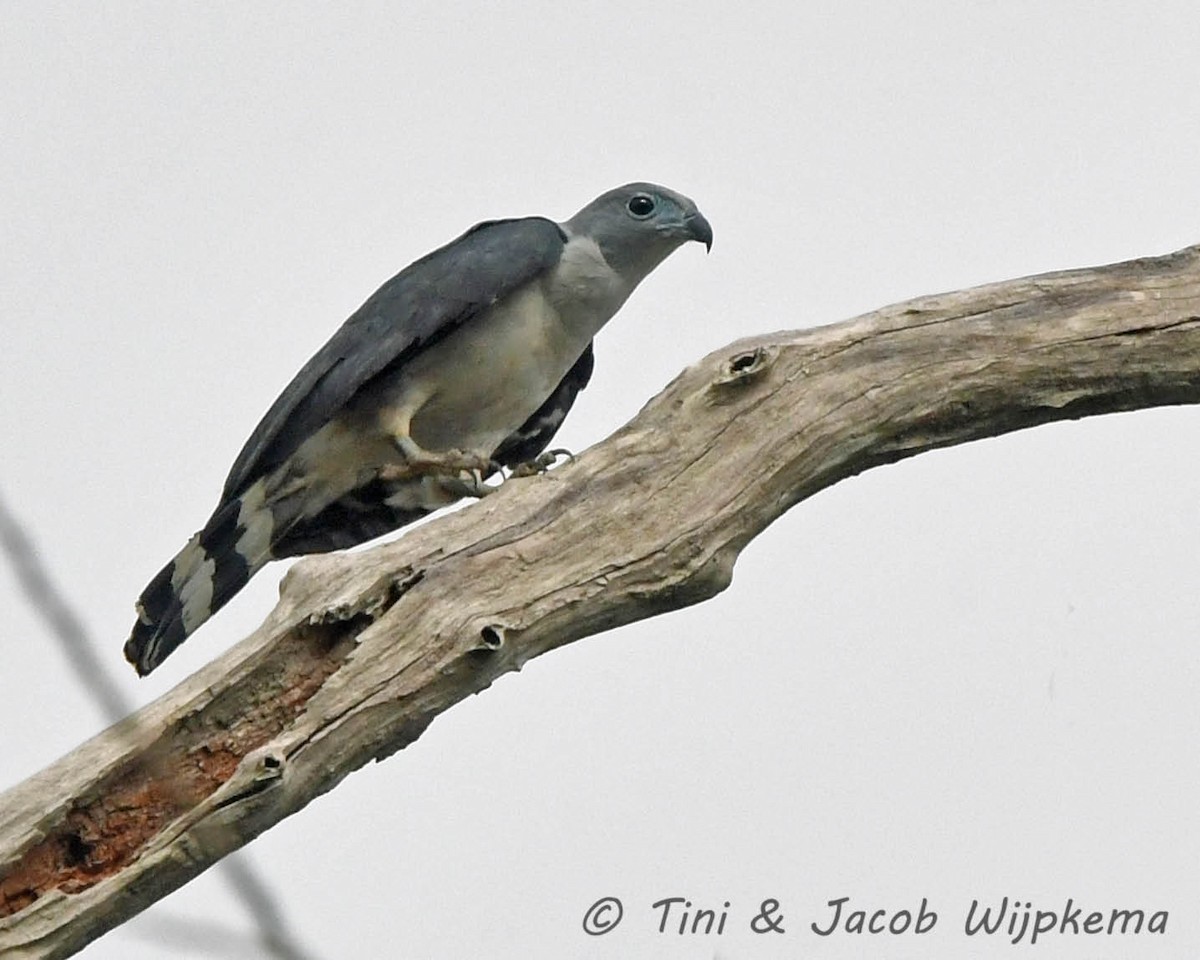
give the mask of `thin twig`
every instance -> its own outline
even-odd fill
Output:
[[[67,662],[81,684],[91,693],[109,722],[116,722],[133,709],[102,663],[82,623],[54,585],[31,540],[0,496],[0,547],[14,568],[18,583],[32,607],[47,623],[53,636],[61,643],[67,655]]]

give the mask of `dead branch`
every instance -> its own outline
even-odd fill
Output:
[[[788,508],[845,477],[928,450],[1054,421],[1162,405],[1200,402],[1200,250],[1198,245],[1168,256],[1034,277],[910,301],[832,326],[753,337],[715,352],[684,371],[623,428],[585,455],[544,477],[511,482],[494,496],[368,552],[306,559],[293,567],[281,587],[281,601],[258,631],[169,693],[0,797],[0,953],[7,957],[65,957],[138,912],[337,784],[349,772],[411,744],[440,712],[541,653],[603,630],[698,602],[724,589],[741,548]]]
[[[68,663],[80,684],[98,704],[108,723],[120,719],[132,709],[112,675],[111,669],[122,665],[102,659],[99,648],[63,592],[54,581],[28,534],[0,496],[0,552],[12,563],[19,584],[34,610],[45,620],[50,633],[62,646]],[[258,928],[257,945],[269,956],[285,960],[303,960],[310,955],[296,940],[270,887],[244,855],[225,857],[218,865],[225,879]],[[191,941],[195,943],[213,935],[216,929],[211,925],[203,930],[193,924]],[[176,932],[186,931],[188,922],[165,922]]]

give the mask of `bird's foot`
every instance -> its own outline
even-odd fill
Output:
[[[397,446],[405,459],[407,471],[411,475],[455,475],[461,473],[487,475],[500,471],[500,465],[484,453],[454,449],[434,452],[424,449],[408,436],[397,439]]]
[[[386,483],[405,482],[412,483],[427,477],[434,480],[441,489],[457,497],[473,497],[480,498],[495,491],[499,487],[487,485],[480,470],[466,470],[442,474],[430,469],[415,469],[407,464],[386,464],[377,468],[376,476]]]
[[[454,476],[447,476],[439,478],[438,482],[441,487],[450,493],[463,497],[470,497],[481,498],[498,490],[499,486],[492,486],[485,483],[479,470],[468,472],[464,471]]]
[[[511,469],[510,476],[514,478],[521,478],[543,474],[556,464],[560,457],[565,457],[569,462],[575,459],[574,455],[568,450],[564,448],[556,448],[543,452],[531,460],[520,463]]]
[[[423,477],[434,477],[443,489],[454,495],[468,497],[483,497],[497,489],[484,483],[484,478],[501,470],[500,465],[485,454],[454,449],[435,452],[424,449],[409,437],[402,437],[396,444],[405,459],[403,463],[382,465],[377,474],[384,481],[409,481]]]

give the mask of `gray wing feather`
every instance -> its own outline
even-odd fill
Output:
[[[283,463],[303,441],[330,420],[360,389],[389,367],[404,363],[408,358],[559,262],[566,238],[559,226],[548,219],[534,217],[484,222],[473,227],[457,239],[408,266],[374,293],[303,367],[267,412],[237,457],[225,484],[222,501],[237,495],[257,477]]]

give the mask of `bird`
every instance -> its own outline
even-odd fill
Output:
[[[675,250],[691,240],[712,249],[712,227],[690,198],[654,183],[634,182],[605,192],[562,223],[539,216],[484,221],[403,269],[367,299],[300,370],[264,415],[235,459],[211,518],[149,583],[136,603],[137,618],[123,652],[140,676],[148,675],[271,560],[349,548],[399,528],[464,497],[481,497],[495,488],[484,481],[498,474],[544,470],[555,458],[545,450],[594,370],[593,338],[645,278]]]

